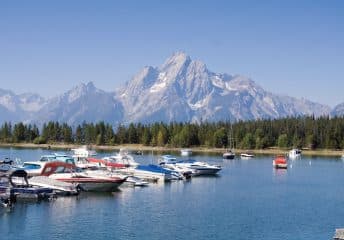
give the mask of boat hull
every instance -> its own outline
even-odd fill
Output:
[[[233,154],[223,154],[223,159],[226,159],[231,160],[235,158],[235,155]]]
[[[214,175],[218,173],[221,169],[222,168],[191,168],[195,170],[194,176],[195,174],[195,176],[200,175]]]
[[[277,169],[287,169],[287,164],[276,164],[273,166]]]
[[[113,181],[109,180],[102,180],[94,179],[74,178],[57,178],[57,180],[58,180],[70,183],[76,184],[79,186],[81,190],[86,191],[95,191],[106,192],[118,190],[118,188],[125,180],[125,179]]]

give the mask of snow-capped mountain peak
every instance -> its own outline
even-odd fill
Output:
[[[121,88],[114,92],[107,92],[96,88],[92,82],[79,84],[65,93],[49,99],[45,99],[35,94],[25,94],[17,95],[10,91],[0,89],[0,121],[19,121],[41,123],[51,121],[66,122],[73,125],[84,121],[89,122],[105,121],[111,123],[148,122],[162,121],[166,122],[175,121],[187,122],[192,121],[242,120],[268,118],[277,118],[296,115],[308,115],[313,114],[317,116],[327,114],[331,111],[329,107],[303,99],[297,99],[292,97],[276,95],[265,90],[251,79],[246,76],[215,73],[209,70],[202,61],[194,60],[183,52],[176,52],[159,67],[146,66]],[[337,109],[342,110],[343,108],[341,104]]]

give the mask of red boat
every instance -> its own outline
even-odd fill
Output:
[[[88,172],[81,171],[79,172],[74,165],[62,162],[48,162],[42,171],[41,175],[45,176],[49,176],[49,178],[55,179],[61,181],[75,184],[79,186],[82,190],[87,191],[113,191],[117,189],[124,181],[126,181],[127,176],[123,176],[115,175],[107,176],[106,172],[102,174],[96,173],[93,174],[92,171]]]
[[[286,158],[283,156],[276,156],[274,160],[273,161],[273,165],[276,169],[280,168],[283,169],[287,169],[287,165],[288,166]]]
[[[114,162],[104,159],[88,158],[87,157],[87,161],[93,164],[105,167],[118,168],[124,168],[129,166],[124,164]]]

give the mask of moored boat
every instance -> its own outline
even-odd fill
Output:
[[[93,150],[88,149],[87,146],[83,146],[79,148],[71,149],[71,150],[73,153],[73,157],[77,159],[82,158],[86,158],[97,155],[97,153]]]
[[[113,176],[106,176],[99,174],[93,174],[86,172],[82,171],[78,171],[74,165],[66,163],[60,162],[51,162],[46,164],[43,170],[41,175],[45,176],[49,176],[51,178],[61,181],[75,184],[79,186],[81,190],[88,191],[113,191],[117,190],[120,185],[126,180],[126,175],[125,177]]]
[[[276,156],[274,160],[273,161],[273,167],[275,167],[277,169],[287,169],[287,165],[288,166],[286,158],[283,156]]]
[[[254,154],[248,153],[241,153],[240,155],[241,159],[249,159],[254,158]]]
[[[129,153],[129,151],[128,150],[123,148],[124,149],[120,149],[120,151],[116,154],[111,156],[105,157],[102,159],[106,161],[108,165],[112,165],[113,163],[114,167],[116,164],[121,164],[126,166],[124,167],[135,167],[139,165]]]
[[[168,181],[177,180],[182,178],[182,175],[181,175],[177,172],[169,170],[157,165],[151,164],[147,165],[139,165],[135,168],[133,170],[133,175],[142,179],[150,181]]]
[[[181,160],[176,162],[175,164],[178,166],[185,167],[190,169],[193,171],[193,175],[213,175],[218,173],[222,168],[221,166],[217,165],[212,165],[205,162],[201,162],[191,159],[187,159],[189,160]]]
[[[138,177],[132,176],[128,176],[128,179],[127,177],[126,183],[127,183],[132,186],[137,187],[143,187],[148,186],[149,183],[146,181],[145,181]]]
[[[80,191],[77,184],[70,183],[66,182],[64,182],[50,178],[46,176],[34,176],[28,179],[28,183],[33,186],[43,187],[52,189],[56,194],[61,195],[78,195]]]
[[[231,160],[235,158],[235,154],[231,149],[227,149],[226,152],[223,153],[223,159],[227,159]]]
[[[16,201],[17,200],[44,200],[49,199],[55,196],[53,189],[46,187],[39,187],[30,185],[28,181],[28,175],[25,170],[19,169],[18,169],[11,172],[8,177],[8,190],[10,193],[10,195],[15,196]]]
[[[190,149],[182,149],[180,150],[181,152],[181,156],[191,156],[192,154],[192,150]]]
[[[115,162],[117,161],[112,161],[112,159],[110,158],[104,158],[100,159],[94,158],[88,158],[86,159],[90,164],[90,166],[94,166],[105,167],[117,169],[118,168],[123,168],[128,167],[128,165],[121,163]]]
[[[291,150],[290,150],[288,154],[289,158],[294,159],[300,158],[301,156],[302,151],[298,149],[293,149]]]
[[[195,170],[193,170],[187,167],[180,165],[176,164],[177,162],[177,158],[171,155],[162,155],[159,159],[159,165],[166,169],[178,172],[180,174],[186,179],[193,177],[191,176],[195,174]]]

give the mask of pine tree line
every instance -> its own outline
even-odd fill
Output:
[[[120,125],[114,128],[112,125],[104,122],[92,123],[83,123],[74,127],[70,126],[65,123],[61,124],[57,122],[49,122],[43,125],[40,131],[36,125],[17,123],[13,125],[9,122],[3,123],[0,129],[0,143],[33,143],[37,144],[50,143],[48,144],[59,143],[92,144],[103,145],[134,144],[140,144],[151,146],[187,147],[198,146],[223,148],[228,146],[230,142],[235,143],[234,147],[244,149],[262,149],[272,147],[288,148],[292,147],[318,149],[340,149],[344,148],[344,117],[338,117],[333,118],[327,117],[315,118],[316,117],[291,117],[280,119],[268,120],[241,121],[234,123],[227,122],[177,123],[167,123],[138,124]]]

